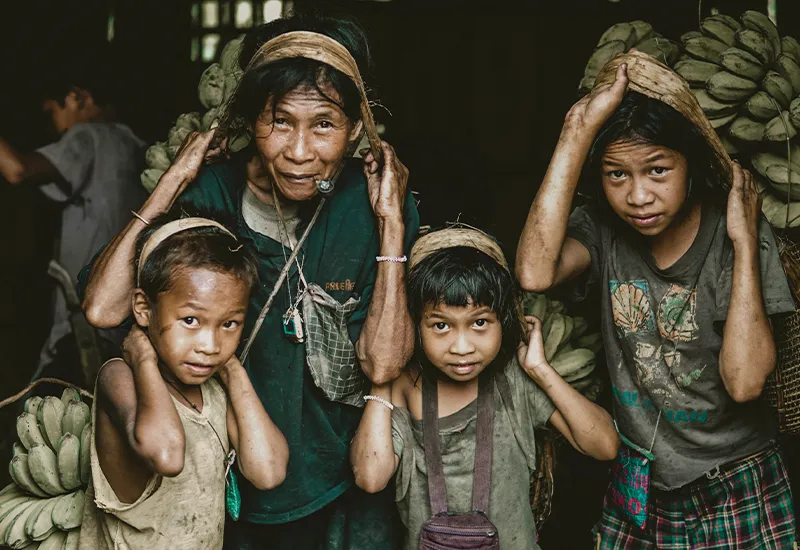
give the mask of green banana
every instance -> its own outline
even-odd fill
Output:
[[[587,94],[587,93],[591,92],[594,87],[596,80],[596,75],[587,75],[589,76],[584,76],[581,80],[579,84],[578,91],[583,94]]]
[[[544,342],[545,359],[549,361],[555,354],[564,334],[566,327],[564,316],[560,313],[557,312],[552,314],[552,323],[548,334]]]
[[[761,84],[764,90],[777,100],[782,109],[788,108],[793,97],[793,89],[790,82],[776,71],[770,70],[766,74]]]
[[[52,511],[52,519],[54,524],[60,529],[66,531],[79,527],[81,524],[84,505],[84,490],[78,490],[71,493],[61,496]]]
[[[55,450],[62,434],[61,423],[65,408],[61,400],[54,396],[48,396],[44,398],[42,405],[37,412],[37,417],[45,439],[51,448]]]
[[[640,20],[632,21],[631,20],[630,25],[634,28],[636,35],[634,44],[637,44],[649,38],[654,34],[654,30],[651,24]]]
[[[59,479],[58,470],[57,458],[51,447],[44,445],[36,445],[29,451],[28,464],[31,476],[38,486],[49,495],[56,495],[63,494],[65,490]]]
[[[800,96],[791,101],[789,108],[790,119],[796,128],[800,128]]]
[[[30,455],[19,455],[12,458],[9,464],[9,473],[11,478],[21,489],[30,494],[40,497],[47,497],[49,494],[40,487],[33,477],[30,471]]]
[[[654,36],[643,41],[636,45],[636,49],[641,52],[651,56],[668,66],[672,66],[680,56],[681,50],[679,45],[665,38]]]
[[[623,22],[610,26],[601,36],[596,46],[598,48],[609,42],[616,41],[622,41],[625,45],[626,50],[634,46],[637,42],[637,34],[636,29],[631,23]]]
[[[57,459],[59,478],[64,488],[68,491],[76,489],[82,485],[80,477],[80,441],[79,437],[72,433],[67,433],[62,436],[59,445]]]
[[[571,383],[586,377],[590,375],[594,370],[596,365],[595,361],[591,361],[580,368],[571,374],[567,376],[563,377],[566,382]]]
[[[0,505],[6,500],[11,497],[18,496],[22,494],[20,491],[18,486],[12,482],[5,486],[0,492]]]
[[[758,85],[753,81],[735,75],[726,71],[720,71],[712,76],[706,84],[706,89],[711,96],[723,102],[740,102],[745,100],[758,90]]]
[[[709,118],[709,121],[712,127],[717,130],[725,126],[733,121],[738,115],[737,113],[732,113],[721,117]]]
[[[554,370],[562,377],[566,379],[571,376],[590,363],[594,363],[596,359],[595,353],[590,350],[585,348],[563,351],[558,353],[549,361]]]
[[[793,90],[793,96],[800,94],[800,66],[796,60],[790,55],[781,53],[777,59],[775,65],[775,70],[791,83]]]
[[[756,172],[762,176],[767,178],[767,170],[770,166],[777,165],[783,166],[788,169],[789,163],[786,157],[769,152],[755,153],[751,158],[751,163]],[[793,158],[792,162],[793,168],[793,174],[795,171],[800,172],[800,158]]]
[[[752,29],[746,28],[737,32],[735,36],[735,41],[736,45],[754,55],[763,64],[769,66],[774,62],[777,53],[774,47],[768,38],[762,33]]]
[[[27,494],[21,492],[0,503],[0,521],[2,521],[8,514],[13,512],[24,503],[31,502],[40,498],[36,497],[33,497]]]
[[[15,441],[12,446],[12,456],[16,456],[22,454],[27,454],[27,449],[20,443],[19,442]]]
[[[719,65],[705,61],[690,58],[678,61],[674,68],[675,71],[687,81],[690,85],[699,86],[705,86],[706,82],[714,75],[718,73],[721,69]]]
[[[615,40],[604,44],[595,49],[587,63],[584,74],[586,76],[597,76],[602,68],[613,58],[617,55],[625,52],[627,49],[624,42],[619,40]]]
[[[7,535],[19,517],[31,506],[39,502],[35,499],[31,499],[31,500],[21,503],[5,516],[0,522],[0,541],[5,542]]]
[[[38,425],[36,416],[23,412],[17,418],[16,427],[19,440],[28,451],[34,445],[41,444],[45,444],[45,440]]]
[[[758,91],[750,97],[746,103],[745,107],[750,116],[754,119],[759,120],[770,120],[779,114],[780,108],[776,100],[773,99],[771,95],[764,91]]]
[[[529,314],[541,320],[543,319],[547,310],[547,298],[542,294],[540,294],[535,297],[532,307]]]
[[[724,43],[706,36],[694,37],[689,38],[684,41],[684,46],[687,53],[696,59],[713,63],[720,64],[722,52],[726,50],[729,46]]]
[[[580,337],[584,335],[588,329],[588,324],[587,320],[583,317],[578,316],[574,318],[574,326],[572,336],[573,341]]]
[[[772,141],[786,141],[787,139],[791,139],[797,135],[797,130],[791,122],[788,111],[783,111],[780,115],[767,122],[765,128],[765,139]]]
[[[32,516],[32,521],[29,517],[29,525],[26,525],[26,531],[30,538],[35,541],[41,541],[49,537],[57,528],[52,520],[52,512],[57,502],[59,497],[42,500],[45,504],[35,516]]]
[[[765,124],[760,122],[755,121],[744,115],[739,115],[731,124],[729,130],[729,134],[733,137],[746,142],[757,142],[764,140]]]
[[[27,399],[24,404],[23,408],[25,412],[32,414],[36,416],[38,409],[43,401],[43,398],[39,396],[34,396]]]
[[[65,410],[62,420],[61,428],[63,433],[71,433],[78,436],[82,433],[83,427],[90,421],[91,411],[87,404],[82,401],[71,401]]]
[[[41,542],[38,550],[63,550],[66,541],[68,537],[68,533],[56,530],[48,537]],[[76,530],[76,534],[80,533]]]
[[[61,399],[65,409],[70,401],[81,401],[81,395],[74,387],[69,387],[64,389],[62,393]]]
[[[718,20],[728,25],[732,29],[735,31],[741,30],[742,26],[739,21],[735,18],[731,16],[719,13],[711,16],[706,19],[713,19]]]
[[[722,102],[714,98],[704,89],[693,89],[694,94],[701,108],[708,117],[717,118],[736,112],[740,104],[726,102]]]
[[[81,442],[80,457],[79,461],[80,465],[80,477],[83,486],[88,486],[91,476],[91,442],[92,424],[90,423],[85,426],[81,435]]]
[[[681,35],[680,39],[683,44],[685,44],[687,40],[704,36],[701,31],[689,31]]]
[[[548,299],[548,313],[564,313],[565,309],[563,302],[553,299]]]
[[[591,333],[576,339],[576,347],[588,349],[596,354],[599,354],[603,347],[602,334],[600,333]]]
[[[736,155],[740,153],[740,149],[734,144],[726,133],[720,136],[720,138],[723,146],[726,152],[730,155]]]
[[[745,27],[761,33],[768,39],[774,52],[781,52],[781,40],[779,32],[775,25],[766,14],[753,10],[749,10],[742,13],[741,20]]]
[[[726,44],[731,47],[734,42],[734,38],[736,30],[731,27],[726,23],[712,16],[702,20],[700,27],[703,34]]]
[[[766,66],[757,58],[750,53],[740,48],[732,47],[722,52],[720,59],[720,64],[730,72],[738,76],[758,82],[762,79],[767,70]]]
[[[795,59],[794,60],[800,64],[800,43],[795,38],[788,36],[784,36],[781,41],[781,48],[782,52],[791,56]]]
[[[561,339],[558,346],[559,348],[563,346],[570,340],[572,333],[574,329],[574,322],[573,318],[567,315],[564,315],[565,329]]]
[[[24,538],[29,542],[34,540],[32,536],[33,528],[37,518],[44,508],[50,503],[52,499],[41,499],[30,507],[27,513],[23,527]],[[22,521],[22,516],[15,522],[15,526]]]

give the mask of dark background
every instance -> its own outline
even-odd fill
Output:
[[[355,16],[368,31],[376,66],[370,83],[393,116],[378,110],[377,117],[388,126],[385,136],[411,171],[410,186],[419,192],[422,222],[437,225],[459,218],[497,235],[512,258],[526,214],[558,136],[563,118],[575,98],[585,62],[602,32],[613,23],[643,18],[659,32],[676,41],[683,32],[698,29],[698,0],[554,0],[449,2],[396,0],[389,2],[346,0],[296,0],[295,9],[315,8]],[[93,55],[105,43],[109,13],[114,13],[115,29],[108,72],[122,89],[119,106],[121,117],[145,141],[163,140],[178,114],[201,109],[195,88],[204,65],[190,61],[189,47],[192,31],[187,0],[4,1],[0,14],[0,134],[23,151],[51,140],[39,110],[38,89],[49,72],[73,56]],[[0,182],[0,399],[22,388],[29,379],[48,327],[52,286],[45,274],[58,221],[58,210],[39,196],[35,189],[14,188]],[[598,518],[606,472],[603,465],[561,450],[553,518],[544,529],[541,542],[547,548],[578,548],[586,546],[588,528]],[[767,0],[704,0],[700,10],[704,17],[714,8],[736,17],[746,9],[766,10]],[[780,32],[800,38],[800,0],[777,0]],[[11,413],[2,411],[0,424],[7,425]]]

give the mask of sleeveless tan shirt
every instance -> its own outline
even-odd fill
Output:
[[[229,449],[226,421],[227,397],[217,380],[211,379],[201,385],[203,400],[202,414],[194,411],[172,397],[185,431],[186,449],[184,467],[181,473],[173,478],[153,475],[142,495],[133,503],[123,503],[117,497],[106,478],[98,461],[94,428],[91,435],[91,480],[87,491],[79,546],[80,550],[116,549],[123,550],[189,550],[222,548],[225,517],[225,472],[224,461]],[[96,405],[91,414],[96,417]]]

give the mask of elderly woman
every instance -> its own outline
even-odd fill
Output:
[[[292,17],[255,28],[244,39],[239,63],[245,72],[214,137],[211,132],[192,135],[141,210],[98,257],[89,274],[84,304],[88,320],[98,327],[116,327],[130,315],[135,241],[150,219],[174,209],[215,211],[234,222],[242,241],[257,252],[261,288],[253,292],[245,330],[257,329],[246,342],[246,367],[265,408],[289,442],[290,458],[285,483],[272,491],[258,491],[241,478],[242,518],[225,537],[238,548],[391,548],[391,495],[367,495],[355,487],[348,465],[348,447],[361,417],[365,387],[394,380],[413,351],[413,332],[406,305],[404,260],[418,231],[418,213],[406,189],[408,172],[389,145],[376,138],[359,70],[370,63],[364,31],[345,19]],[[211,150],[225,147],[240,130],[250,135],[250,146],[222,162],[203,165]],[[366,130],[372,148],[361,163],[349,158]]]

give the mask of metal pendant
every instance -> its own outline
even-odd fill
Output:
[[[301,343],[305,341],[305,336],[303,322],[300,312],[296,307],[292,307],[283,315],[283,329],[285,336],[295,343]]]

